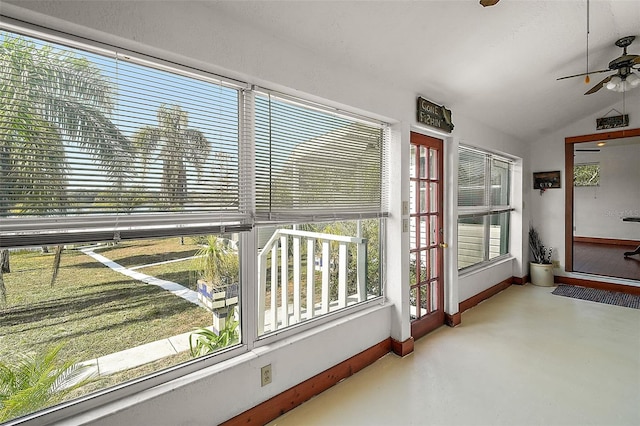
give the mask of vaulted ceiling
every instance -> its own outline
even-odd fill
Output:
[[[211,2],[210,7],[264,31],[286,42],[323,56],[334,62],[415,92],[449,108],[526,141],[534,141],[543,135],[622,101],[622,94],[604,89],[587,97],[584,93],[608,74],[592,74],[590,86],[581,78],[556,81],[558,77],[586,72],[587,0],[541,1],[502,0],[496,6],[483,8],[476,0],[452,1],[300,1],[233,1]],[[640,55],[640,0],[601,1],[590,0],[589,70],[606,69],[609,62],[623,52],[613,44],[617,39],[629,35],[639,36],[628,52]],[[626,102],[640,102],[640,87],[626,95]]]

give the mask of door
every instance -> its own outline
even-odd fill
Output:
[[[411,335],[416,339],[444,324],[444,298],[443,259],[443,140],[411,132],[410,177],[410,277],[411,327]]]

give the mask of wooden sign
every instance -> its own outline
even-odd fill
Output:
[[[418,122],[450,133],[454,127],[451,117],[451,111],[442,106],[433,103],[421,97],[418,97],[417,102],[417,120]]]
[[[624,115],[613,116],[607,117],[597,118],[596,121],[597,125],[596,130],[609,129],[629,126],[629,118],[628,113]]]
[[[561,188],[560,171],[551,171],[547,172],[533,172],[533,189],[539,189],[543,191],[549,188]]]

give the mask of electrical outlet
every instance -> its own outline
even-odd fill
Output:
[[[271,364],[264,366],[261,369],[261,386],[265,386],[271,383],[272,381],[272,373]]]
[[[552,262],[552,266],[555,268],[559,268],[560,267],[560,263],[559,260],[553,260]]]

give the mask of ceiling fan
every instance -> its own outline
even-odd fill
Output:
[[[559,80],[605,72],[616,71],[616,73],[605,78],[590,89],[585,95],[593,94],[603,87],[613,91],[624,92],[636,87],[640,86],[640,76],[638,72],[640,68],[640,55],[630,54],[627,53],[627,48],[634,40],[636,36],[626,36],[616,41],[615,45],[623,49],[623,54],[609,63],[608,69],[588,72],[559,78],[556,80]]]
[[[499,0],[480,0],[479,4],[480,3],[483,7],[493,6],[499,2]]]

